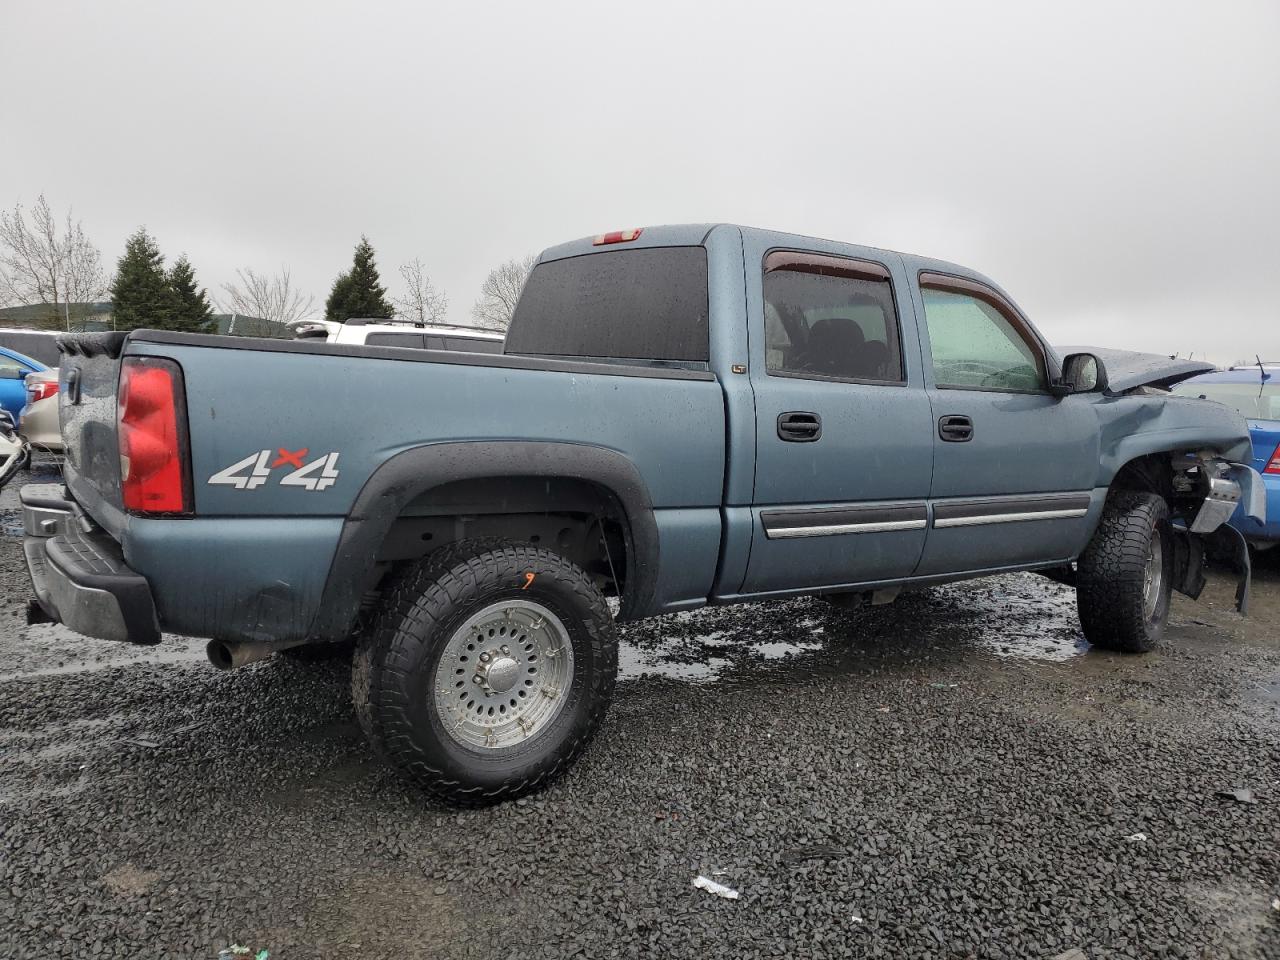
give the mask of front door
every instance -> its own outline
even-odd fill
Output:
[[[1048,391],[1050,371],[1046,348],[1021,314],[999,293],[972,280],[925,272],[919,275],[918,300],[922,313],[925,367],[933,418],[935,454],[931,489],[932,523],[917,574],[924,576],[999,568],[1073,557],[1087,537],[1099,460],[1099,428],[1092,406],[1098,395],[1054,396]]]
[[[909,576],[921,557],[927,526],[927,501],[933,457],[931,407],[925,391],[903,267],[898,257],[832,243],[818,251],[771,247],[765,240],[754,240],[746,246],[751,373],[756,406],[757,449],[751,554],[742,593],[782,592],[805,587],[828,587]],[[906,305],[906,336],[899,305]]]

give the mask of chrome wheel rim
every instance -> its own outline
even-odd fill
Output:
[[[435,705],[443,727],[456,742],[472,749],[493,750],[523,744],[547,728],[561,712],[572,683],[574,660],[570,634],[560,619],[545,606],[529,600],[503,600],[486,606],[467,619],[452,633],[439,659],[434,678]]]
[[[1146,619],[1154,617],[1162,590],[1163,582],[1163,548],[1161,531],[1157,528],[1152,531],[1150,548],[1144,574],[1144,612]]]

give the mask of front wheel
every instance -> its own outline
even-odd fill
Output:
[[[479,804],[515,797],[548,783],[571,765],[599,726],[613,692],[617,663],[616,631],[606,601],[584,571],[551,551],[502,540],[463,541],[429,556],[390,587],[380,617],[358,645],[353,664],[353,699],[358,719],[376,750],[420,788],[456,803]]]
[[[1099,525],[1077,565],[1077,607],[1084,635],[1096,647],[1127,653],[1147,652],[1154,647],[1163,633],[1169,612],[1173,574],[1173,548],[1168,505],[1162,497],[1148,492],[1113,490],[1108,496]]]

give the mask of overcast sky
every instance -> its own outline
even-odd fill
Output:
[[[0,0],[0,208],[45,194],[57,210],[71,206],[112,263],[132,230],[144,223],[170,258],[185,250],[211,292],[243,265],[269,271],[286,264],[320,305],[361,233],[369,235],[389,287],[400,263],[419,255],[450,299],[450,319],[465,323],[485,273],[494,263],[576,237],[636,225],[724,220],[916,252],[962,262],[996,278],[1056,344],[1085,343],[1233,360],[1258,354],[1280,361],[1280,3],[1272,0],[953,3],[562,3],[82,2]]]

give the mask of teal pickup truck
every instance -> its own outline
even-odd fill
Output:
[[[1221,405],[1171,395],[1166,388],[1208,365],[1144,355],[1053,350],[1000,287],[962,266],[877,249],[726,225],[648,227],[587,238],[544,251],[525,286],[501,355],[139,331],[62,337],[61,418],[66,451],[65,486],[26,486],[22,495],[35,618],[53,618],[88,636],[155,644],[163,631],[208,638],[210,659],[231,668],[301,644],[340,645],[354,634],[353,697],[358,718],[377,750],[421,787],[461,803],[510,797],[549,781],[578,756],[606,711],[617,671],[615,621],[720,604],[816,593],[843,606],[888,601],[905,588],[1031,569],[1076,585],[1083,633],[1096,646],[1137,653],[1159,641],[1173,590],[1199,594],[1206,546],[1234,561],[1246,599],[1249,553],[1225,521],[1239,505],[1256,516],[1264,509],[1244,419]]]

